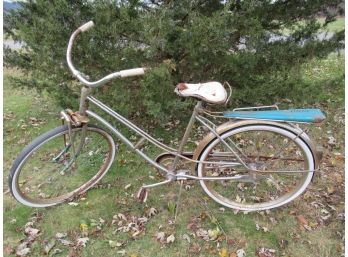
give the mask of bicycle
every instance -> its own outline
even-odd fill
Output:
[[[311,181],[314,174],[319,168],[321,157],[320,151],[312,142],[307,133],[295,124],[300,123],[320,123],[326,118],[320,109],[301,109],[279,110],[276,105],[268,106],[240,108],[224,112],[213,112],[205,108],[206,104],[224,104],[228,102],[233,91],[228,83],[210,82],[199,84],[179,83],[174,90],[179,96],[192,97],[198,100],[179,146],[175,149],[159,141],[91,95],[92,89],[103,85],[112,79],[143,75],[147,69],[139,68],[114,72],[94,82],[90,82],[72,64],[72,48],[77,35],[93,28],[94,24],[91,20],[74,31],[70,38],[67,49],[67,63],[73,75],[84,85],[81,90],[81,94],[79,111],[63,110],[60,114],[64,124],[38,137],[22,151],[15,161],[10,171],[9,182],[11,193],[20,203],[33,207],[47,207],[71,200],[85,192],[96,184],[108,171],[114,159],[117,149],[110,132],[164,175],[165,180],[154,184],[141,186],[137,196],[140,201],[146,201],[148,189],[175,181],[198,180],[204,191],[216,202],[230,208],[247,211],[258,211],[279,207],[290,202],[303,193]],[[90,104],[97,107],[140,136],[140,141],[132,142],[102,117],[89,109]],[[199,143],[194,152],[183,152],[195,121],[207,129],[208,133]],[[155,159],[148,157],[142,149],[146,141],[165,151]],[[91,119],[96,120],[111,132],[92,124]],[[188,169],[179,168],[182,161],[192,164]],[[229,120],[219,125],[214,123],[216,118]]]

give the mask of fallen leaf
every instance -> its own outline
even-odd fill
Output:
[[[262,230],[265,232],[269,232],[269,229],[266,227],[262,227]]]
[[[256,223],[256,230],[259,231],[260,229],[260,227],[258,223]]]
[[[198,225],[194,222],[192,222],[188,224],[186,228],[190,230],[195,231],[198,229]]]
[[[121,251],[117,251],[117,253],[122,255],[123,257],[126,253],[126,251],[124,250],[119,250]]]
[[[183,239],[188,241],[190,244],[191,239],[190,239],[189,235],[186,234],[182,235],[182,237]]]
[[[228,253],[226,249],[224,248],[222,248],[219,252],[219,256],[222,257],[228,257]]]
[[[153,207],[151,207],[148,212],[148,216],[150,217],[154,216],[159,212]]]
[[[85,238],[78,238],[77,241],[77,246],[87,247],[86,246],[86,245],[89,240],[89,238],[87,237],[83,237]]]
[[[14,253],[15,251],[12,247],[8,246],[4,247],[4,252],[9,255]]]
[[[227,239],[227,244],[230,246],[232,246],[236,244],[236,240],[232,239]]]
[[[26,229],[25,227],[25,232],[28,236],[32,238],[36,238],[38,235],[40,231],[41,230],[30,227],[27,227]]]
[[[275,257],[275,252],[277,252],[273,249],[262,248],[258,250],[258,257]]]
[[[237,253],[235,252],[231,252],[229,255],[229,257],[237,257]]]
[[[60,253],[63,252],[61,249],[57,248],[55,248],[52,252],[50,256],[52,256]]]
[[[74,202],[69,202],[68,205],[73,206],[78,206],[78,203]]]
[[[242,257],[246,256],[246,254],[244,250],[245,249],[238,249],[236,253],[237,253],[237,257]]]
[[[212,240],[216,240],[221,233],[220,229],[217,227],[215,228],[217,229],[212,230],[208,230],[208,235],[211,241]]]
[[[27,248],[27,247],[29,243],[28,241],[25,241],[23,242],[19,245],[18,245],[16,250],[17,252],[22,250],[26,248]]]
[[[336,144],[336,140],[333,136],[329,136],[328,139],[329,139],[328,142],[329,145],[335,145]]]
[[[133,238],[139,235],[141,232],[142,231],[138,230],[136,231],[132,234],[132,236]]]
[[[54,239],[51,239],[51,240],[47,242],[44,246],[44,252],[47,256],[48,255],[52,248],[55,246],[56,242]]]
[[[34,223],[32,222],[28,222],[25,224],[25,228],[29,227],[33,227]]]
[[[59,239],[63,238],[67,236],[67,233],[58,233],[60,232],[56,233],[55,237],[58,239]]]
[[[303,226],[308,225],[308,221],[306,219],[303,215],[298,215],[297,218],[301,226],[302,225]]]
[[[126,216],[124,214],[120,213],[119,213],[118,214],[113,216],[113,219],[121,219],[125,221],[127,221]]]
[[[308,225],[303,225],[304,228],[309,231],[312,231],[312,228]]]
[[[210,239],[208,233],[209,232],[205,230],[201,228],[197,230],[196,233],[197,236],[202,238],[203,240],[208,241]]]
[[[81,223],[80,225],[80,229],[82,233],[82,235],[86,235],[84,236],[88,235],[88,225],[84,223]]]
[[[70,241],[65,239],[58,239],[59,242],[65,246],[69,246],[74,244]]]
[[[126,190],[131,187],[131,184],[127,184],[124,188]]]
[[[327,191],[329,194],[333,194],[335,191],[335,187],[333,186],[327,186]]]
[[[156,239],[161,242],[163,242],[165,238],[165,233],[163,232],[158,232],[156,235]]]
[[[16,255],[21,256],[25,256],[30,253],[30,248],[25,248],[19,251],[16,251]]]
[[[200,252],[201,250],[201,248],[199,244],[198,243],[193,243],[190,247],[189,249],[189,253],[196,253],[196,254]]]
[[[345,157],[341,155],[337,155],[335,158],[337,159],[335,160],[344,161],[345,159]]]
[[[175,237],[172,233],[171,235],[167,237],[166,242],[169,243],[173,243],[175,241]]]

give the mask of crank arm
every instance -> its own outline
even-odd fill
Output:
[[[161,182],[153,184],[148,185],[144,185],[141,187],[145,189],[152,188],[158,186],[164,185],[169,183],[173,181],[173,179],[169,179],[165,180]]]

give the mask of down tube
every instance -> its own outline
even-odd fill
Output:
[[[89,110],[86,111],[86,112],[89,116],[94,118],[100,122],[113,132],[118,138],[134,151],[151,164],[157,168],[163,173],[166,175],[171,173],[166,169],[153,160],[144,153],[138,149],[136,149],[132,142],[127,139],[123,134],[116,129],[109,123],[101,117],[95,113]]]

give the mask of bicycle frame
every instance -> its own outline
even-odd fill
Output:
[[[167,145],[160,142],[127,119],[91,95],[92,89],[88,87],[83,87],[81,90],[80,106],[79,113],[84,116],[86,115],[93,118],[98,121],[106,127],[131,149],[143,158],[149,163],[155,167],[170,180],[180,179],[216,180],[234,180],[241,179],[244,175],[239,175],[232,177],[199,177],[183,174],[176,174],[175,171],[180,158],[185,159],[191,162],[196,163],[217,164],[217,162],[201,161],[191,159],[183,155],[183,150],[187,142],[195,122],[197,121],[209,130],[213,132],[225,145],[230,150],[232,155],[237,159],[237,162],[218,162],[221,165],[226,165],[230,167],[242,165],[247,169],[251,170],[239,156],[235,150],[217,134],[214,128],[215,124],[199,114],[202,110],[202,102],[198,101],[194,109],[182,139],[177,150]],[[141,151],[141,147],[144,141],[148,141],[157,147],[175,156],[172,166],[169,169],[161,165]],[[89,105],[90,103],[97,107],[137,134],[141,136],[141,138],[137,143],[133,143],[118,130],[102,117],[89,109]]]

